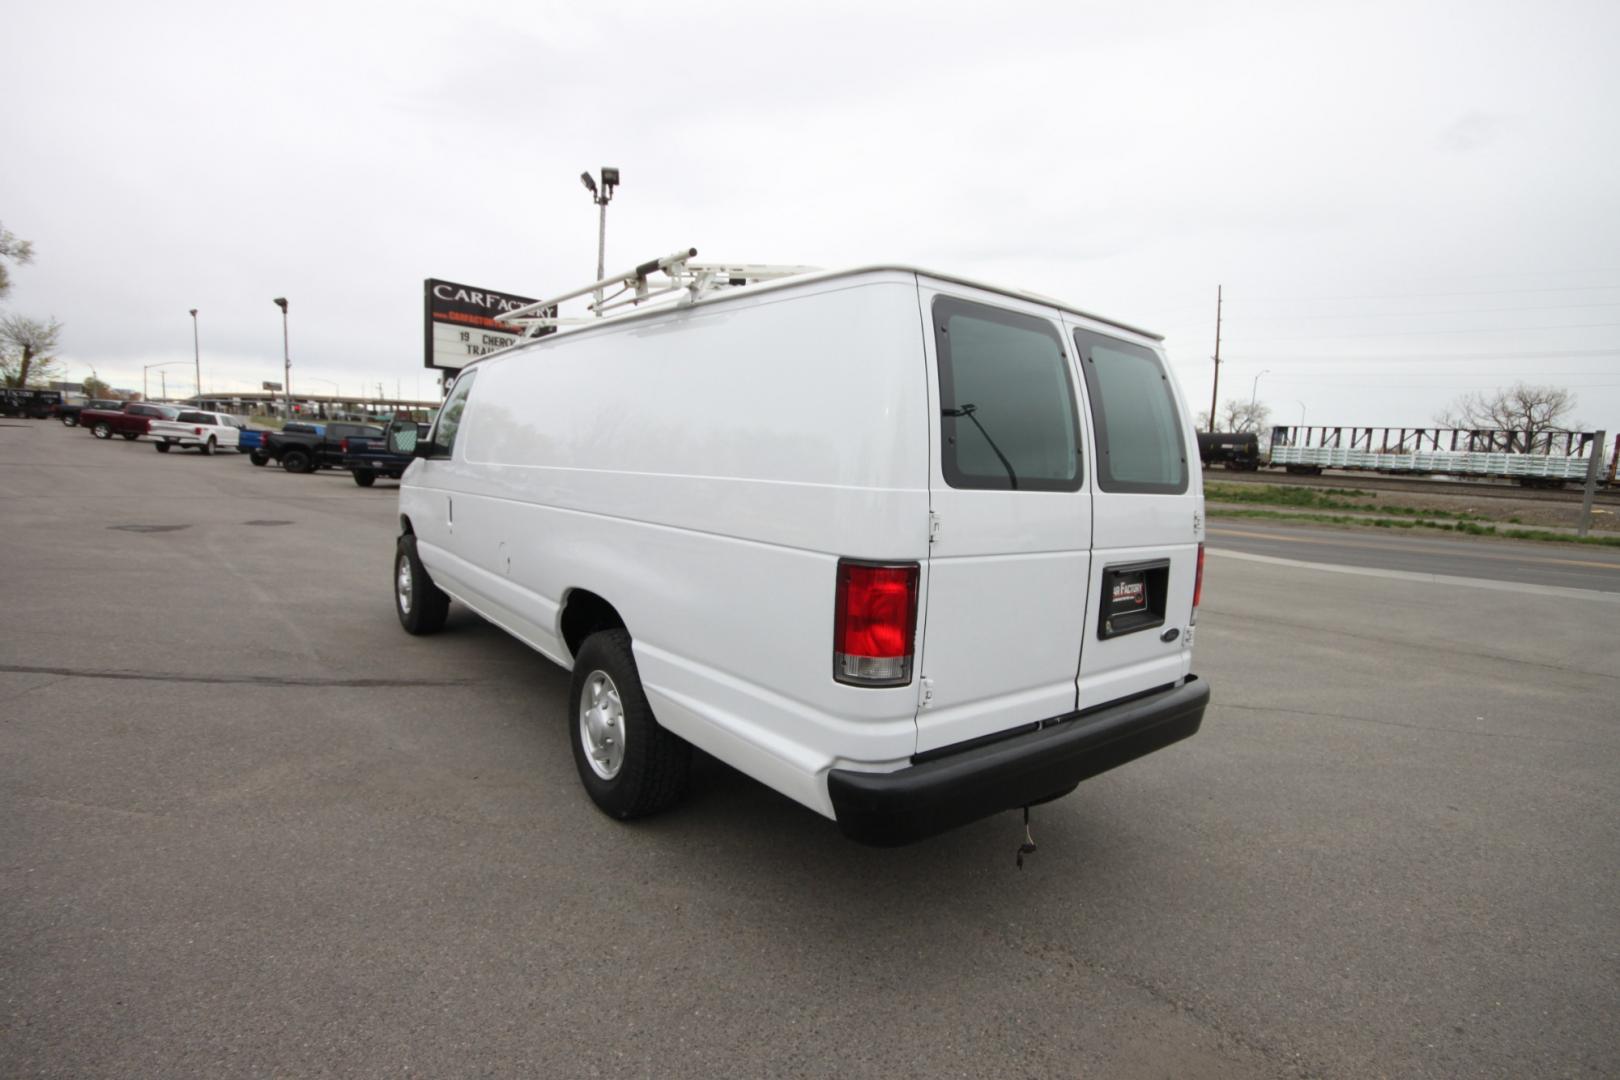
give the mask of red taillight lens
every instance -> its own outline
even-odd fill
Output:
[[[916,564],[878,565],[840,560],[837,569],[834,653],[834,677],[839,682],[863,686],[895,686],[908,684],[911,678],[920,567]]]
[[[1204,576],[1205,558],[1205,545],[1201,542],[1198,546],[1195,582],[1192,604],[1194,618],[1201,601],[1201,593]]]
[[[199,426],[194,428],[194,434],[199,436],[203,434],[203,428]]]
[[[349,451],[349,442],[347,438],[343,438],[340,442],[340,452],[347,454]]]

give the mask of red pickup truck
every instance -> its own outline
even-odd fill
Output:
[[[121,435],[127,440],[134,440],[148,433],[150,421],[155,419],[174,420],[180,412],[179,407],[141,402],[129,402],[119,411],[86,409],[79,414],[78,423],[89,430],[97,439],[109,439],[115,434]]]

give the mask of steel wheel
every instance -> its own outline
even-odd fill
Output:
[[[592,770],[602,779],[611,780],[618,774],[624,762],[625,744],[624,708],[617,688],[606,672],[597,669],[587,677],[579,705],[580,737]]]
[[[411,612],[413,592],[412,569],[408,555],[403,551],[397,556],[396,565],[396,597],[400,612],[405,616],[409,616]]]

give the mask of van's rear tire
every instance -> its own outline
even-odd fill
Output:
[[[168,453],[171,449],[171,445],[165,441],[159,441],[153,444],[157,452],[162,453]]]
[[[573,751],[580,778],[593,802],[607,815],[624,820],[656,813],[680,801],[690,784],[691,746],[657,723],[640,682],[628,632],[618,629],[597,632],[586,639],[574,661],[568,718]]]
[[[357,469],[352,471],[354,481],[358,486],[365,487],[370,487],[374,484],[376,477],[375,473],[368,470]]]
[[[206,456],[211,455],[215,452],[217,442],[214,436],[210,436],[205,443],[200,446],[201,453]]]
[[[249,450],[251,464],[258,467],[265,467],[268,463],[269,459],[266,455]]]
[[[442,628],[447,618],[449,597],[432,582],[418,555],[414,535],[406,534],[398,539],[394,569],[394,590],[396,613],[403,628],[412,635],[425,635],[435,633]]]

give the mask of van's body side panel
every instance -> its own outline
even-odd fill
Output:
[[[839,557],[925,562],[928,542],[928,402],[914,276],[888,271],[669,313],[665,318],[563,335],[479,363],[453,459],[419,461],[404,486],[424,489],[401,500],[436,522],[442,487],[454,489],[454,526],[418,528],[418,549],[430,574],[451,593],[559,662],[569,663],[557,620],[571,590],[587,589],[612,603],[631,631],[640,675],[656,714],[673,732],[830,817],[824,774],[830,767],[891,768],[904,763],[915,748],[916,685],[876,690],[839,685],[832,678],[835,567]]]
[[[1075,679],[1081,653],[1092,530],[1089,463],[1082,454],[1082,483],[1079,491],[990,490],[953,488],[944,477],[937,429],[931,436],[930,490],[939,528],[930,553],[921,675],[929,680],[930,701],[917,714],[919,754],[1073,711],[1075,704]],[[1052,307],[951,282],[920,278],[919,299],[927,340],[930,416],[940,416],[941,403],[934,305],[939,297],[952,297],[1042,319],[1060,336],[1064,333],[1061,313]],[[1087,424],[1079,396],[1082,441]],[[1078,374],[1070,367],[1070,380],[1078,395]]]

